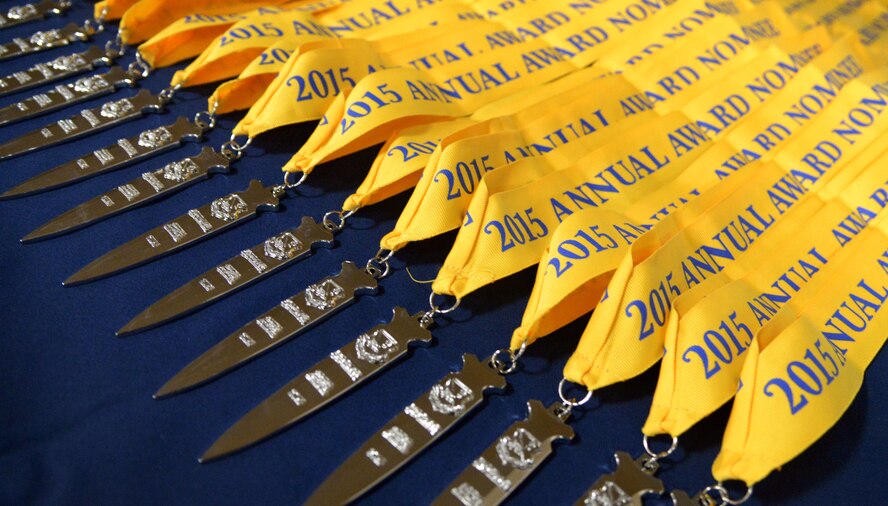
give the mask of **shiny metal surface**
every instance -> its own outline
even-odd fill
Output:
[[[197,386],[219,376],[276,347],[341,310],[354,301],[357,293],[375,293],[378,285],[376,279],[351,262],[343,262],[340,273],[320,280],[294,296],[284,300],[278,305],[234,332],[185,367],[164,385],[154,396],[161,397]],[[236,278],[238,274],[226,269],[219,273],[230,279]]]
[[[288,383],[234,424],[201,456],[201,461],[214,459],[250,446],[304,419],[350,391],[404,356],[411,342],[429,343],[432,338],[431,333],[419,324],[420,314],[411,316],[404,308],[394,308],[392,321],[376,326],[322,360]],[[377,344],[369,354],[366,345],[368,339]]]
[[[195,278],[156,302],[134,318],[116,333],[122,335],[150,328],[175,318],[180,317],[221,299],[308,256],[316,246],[331,246],[333,242],[333,234],[324,227],[308,217],[304,217],[299,226],[285,231],[270,238],[263,243],[246,250]],[[239,276],[235,278],[230,276],[230,272],[239,272]],[[283,245],[282,249],[275,245]]]
[[[93,261],[66,280],[64,285],[73,285],[101,278],[137,266],[187,247],[255,217],[260,210],[276,210],[279,202],[271,188],[263,186],[261,182],[253,180],[245,191],[233,193],[216,199],[210,203],[195,209],[122,245]]]
[[[396,472],[427,448],[438,440],[483,402],[485,392],[490,389],[505,389],[507,379],[489,367],[486,360],[481,362],[473,354],[463,354],[463,369],[448,374],[425,393],[408,405],[394,418],[370,438],[318,487],[306,503],[311,505],[344,504],[353,501]]]
[[[512,425],[444,490],[432,504],[439,505],[453,505],[488,506],[500,504],[529,477],[552,452],[552,443],[556,440],[574,438],[574,432],[556,413],[557,409],[562,407],[561,403],[552,404],[547,410],[538,400],[530,400],[528,404],[529,414],[527,418]]]
[[[165,101],[159,96],[145,90],[141,90],[135,96],[112,101],[91,109],[85,109],[76,115],[56,122],[12,140],[0,146],[0,159],[6,159],[57,144],[74,140],[141,117],[147,112],[158,112],[164,108]]]

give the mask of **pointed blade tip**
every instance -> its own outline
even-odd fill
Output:
[[[24,244],[28,244],[40,241],[49,238],[49,235],[40,231],[40,229],[37,229],[25,235],[25,236],[20,239],[20,243]]]
[[[171,385],[172,380],[163,385],[163,386],[154,393],[152,397],[157,400],[165,398],[181,390],[180,388],[177,388]]]
[[[139,317],[137,316],[129,322],[115,332],[116,337],[124,337],[131,334],[136,333],[144,328],[137,325],[136,321]]]

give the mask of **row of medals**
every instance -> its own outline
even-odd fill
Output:
[[[486,391],[506,388],[501,362],[464,354],[462,370],[447,374],[374,435],[321,485],[307,503],[335,504],[353,501],[396,471],[441,436],[481,402]],[[206,461],[243,449],[307,417],[403,356],[412,342],[430,342],[431,312],[413,314],[396,307],[391,321],[368,330],[289,383],[227,430],[201,458]],[[387,261],[386,257],[364,268],[346,261],[338,274],[324,278],[247,324],[188,365],[157,392],[156,397],[168,396],[208,382],[327,318],[354,300],[358,293],[374,293]],[[562,402],[547,407],[534,399],[528,403],[528,418],[512,425],[435,500],[436,504],[499,504],[551,454],[553,441],[574,438],[566,422],[570,409]],[[273,236],[187,283],[144,311],[118,332],[123,334],[153,327],[213,302],[308,255],[314,246],[331,243],[342,223],[304,218],[299,226]],[[148,72],[138,66],[112,66],[124,51],[111,44],[61,56],[0,79],[0,96],[15,93],[107,66],[109,70],[58,86],[0,110],[0,125],[10,124],[135,85]],[[226,195],[146,233],[91,263],[66,281],[69,286],[106,276],[190,245],[254,215],[258,211],[275,207],[285,192],[253,181],[247,190]],[[167,164],[63,214],[23,238],[24,242],[52,237],[139,206],[207,177],[212,172],[224,172],[241,153],[229,150],[204,148],[201,154]],[[45,172],[4,193],[0,198],[13,198],[48,190],[150,158],[187,140],[199,139],[212,125],[198,117],[191,121],[181,117],[170,125],[150,129]],[[172,94],[141,92],[132,97],[112,101],[61,120],[0,146],[0,160],[88,135],[164,108]],[[653,477],[657,460],[646,456],[636,459],[620,451],[615,472],[601,477],[577,502],[594,506],[640,504],[644,494],[663,492],[663,482]],[[44,31],[0,45],[0,61],[92,39],[102,28],[100,21]],[[70,1],[47,0],[10,8],[0,15],[0,29],[67,13]],[[672,495],[675,504],[707,504],[702,495],[689,502],[685,495]]]

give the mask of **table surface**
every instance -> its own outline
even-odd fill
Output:
[[[342,260],[364,261],[377,250],[379,238],[392,228],[408,193],[360,211],[337,237],[336,245],[193,315],[140,334],[118,338],[113,333],[147,305],[219,262],[310,216],[316,219],[336,208],[357,187],[376,154],[373,148],[319,167],[294,198],[284,201],[280,209],[176,254],[103,280],[65,289],[61,281],[99,255],[145,231],[228,192],[246,188],[250,178],[277,184],[281,166],[309,135],[313,124],[283,128],[258,138],[231,175],[217,175],[171,197],[62,237],[22,246],[17,239],[64,210],[168,162],[199,152],[201,145],[190,144],[146,162],[54,191],[0,203],[0,316],[3,351],[0,355],[0,501],[4,504],[286,504],[303,501],[362,442],[445,373],[458,368],[463,351],[483,357],[504,346],[519,321],[533,282],[533,270],[525,271],[468,296],[459,309],[433,326],[434,345],[413,349],[402,362],[305,421],[252,448],[216,462],[200,465],[196,459],[231,424],[294,376],[373,325],[387,320],[397,304],[413,312],[426,308],[429,288],[411,281],[405,267],[418,279],[433,279],[453,240],[454,234],[412,245],[397,254],[378,296],[363,296],[344,312],[272,352],[201,388],[161,401],[150,395],[178,370],[230,332],[321,277],[337,272]],[[562,368],[585,325],[586,316],[532,346],[506,392],[489,395],[483,406],[409,465],[362,499],[363,504],[428,504],[513,421],[524,417],[529,398],[553,403]],[[750,504],[820,504],[875,503],[884,485],[877,479],[886,453],[886,402],[877,392],[888,388],[888,366],[878,360],[871,366],[859,395],[841,421],[815,445],[759,485]],[[572,504],[600,474],[612,471],[614,451],[641,452],[641,428],[659,374],[656,367],[636,379],[596,392],[595,400],[572,419],[575,441],[557,446],[553,456],[511,497],[514,504]],[[0,163],[0,191],[55,165],[181,115],[191,115],[205,107],[212,85],[182,91],[166,112],[90,137]],[[711,483],[710,468],[730,409],[726,406],[682,437],[680,449],[658,473],[668,487],[696,491]],[[0,130],[0,143],[80,111],[77,106]],[[0,67],[5,75],[48,58],[72,52],[70,48],[5,62]],[[240,115],[224,116],[203,146],[220,146]],[[144,81],[143,87],[159,92],[176,69],[164,69]],[[79,1],[71,15],[41,25],[59,26],[89,13]],[[32,33],[35,24],[0,31],[0,41]],[[0,98],[3,107],[33,92]],[[671,504],[654,497],[645,504]]]

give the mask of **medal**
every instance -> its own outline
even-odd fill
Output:
[[[264,439],[296,423],[327,405],[375,375],[382,369],[397,361],[407,353],[408,347],[413,341],[428,345],[433,337],[426,327],[430,322],[422,319],[423,313],[411,316],[404,308],[395,308],[392,320],[388,323],[375,326],[350,343],[337,350],[283,387],[251,411],[225,432],[201,457],[202,462],[222,456],[246,447]],[[247,346],[242,337],[240,346]]]
[[[354,302],[357,293],[376,293],[378,276],[368,269],[362,269],[351,262],[343,262],[340,274],[324,278],[309,286],[303,291],[287,299],[234,332],[185,367],[163,386],[154,396],[161,397],[202,384],[266,352],[301,333],[310,327],[328,318]],[[224,264],[216,270],[223,279],[222,283],[231,285],[237,282],[243,274],[230,264]],[[215,286],[208,279],[205,287]],[[254,264],[251,269],[258,270]]]
[[[71,0],[43,0],[43,1],[14,6],[4,12],[0,12],[0,29],[4,29],[26,23],[43,19],[52,15],[63,15],[71,6]]]
[[[546,408],[540,401],[532,400],[528,402],[528,417],[524,420],[514,423],[443,491],[432,504],[441,505],[487,506],[500,504],[552,454],[552,445],[556,440],[573,439],[575,433],[565,422],[571,412],[564,404],[556,403]]]
[[[245,191],[237,192],[215,199],[210,203],[189,212],[126,243],[98,258],[67,279],[64,284],[70,286],[107,276],[142,264],[192,245],[257,216],[258,212],[268,210],[277,210],[280,198],[286,191],[284,186],[264,187],[259,180],[252,180]],[[132,192],[133,188],[122,192]]]
[[[118,57],[120,53],[110,48],[105,50],[97,46],[91,46],[86,51],[61,56],[49,61],[36,64],[29,68],[0,78],[0,96],[8,95],[77,75],[91,70],[101,65],[109,65]]]
[[[81,158],[67,162],[29,179],[1,195],[0,199],[22,196],[66,185],[79,180],[112,171],[160,154],[179,145],[184,141],[198,139],[210,128],[200,121],[192,122],[181,116],[174,124],[148,129],[133,137],[120,139],[115,143],[93,152]],[[153,172],[145,177],[140,177],[141,181],[148,183],[152,191],[145,194],[138,190],[143,184],[122,184],[118,189],[126,201],[136,203],[139,197],[151,196],[154,191],[161,192],[166,186]],[[170,176],[163,178],[174,181],[192,165],[188,164],[181,168],[172,165],[164,175]],[[149,107],[161,107],[155,95],[143,90],[140,94]],[[98,199],[110,209],[120,199],[104,195]],[[75,218],[73,226],[82,223],[83,218]],[[27,240],[36,239],[44,234],[40,234]],[[139,114],[133,110],[132,115]],[[56,223],[52,229],[60,224]]]
[[[229,159],[208,148],[204,148],[198,155],[170,163],[157,170],[145,172],[133,180],[67,211],[34,230],[21,239],[23,243],[45,239],[76,230],[89,224],[97,222],[161,197],[172,188],[177,190],[185,187],[215,171],[227,171],[229,167]],[[85,174],[79,174],[71,167],[66,171],[58,170],[55,180],[46,174],[44,189],[48,189],[70,181],[69,177],[90,177]],[[174,146],[177,142],[158,146],[158,151]],[[201,132],[195,133],[185,132],[193,136],[199,136]],[[128,159],[124,155],[121,159],[121,165]],[[188,136],[183,133],[179,138],[183,140]],[[141,157],[150,156],[147,152]],[[109,155],[114,156],[109,149]]]
[[[218,266],[207,271],[166,296],[152,305],[134,318],[116,333],[121,335],[144,330],[189,313],[229,295],[267,276],[299,261],[309,255],[316,246],[331,247],[334,236],[326,227],[305,216],[299,226],[271,237],[260,244],[245,250]],[[236,272],[237,276],[231,276]]]
[[[102,30],[103,26],[87,20],[82,26],[74,23],[69,24],[62,28],[39,31],[26,38],[15,38],[10,42],[0,45],[0,61],[3,61],[51,49],[66,46],[78,41],[87,41]]]
[[[463,354],[463,369],[446,375],[426,392],[404,408],[401,412],[370,438],[318,487],[305,504],[343,504],[351,502],[400,469],[443,436],[479,406],[488,390],[492,389],[503,390],[507,385],[503,376],[471,354]]]
[[[146,90],[142,90],[135,96],[107,102],[101,106],[81,111],[78,115],[63,119],[19,137],[0,146],[0,160],[9,158],[54,145],[74,140],[142,117],[147,113],[161,112],[169,101],[168,97],[162,94],[154,94]]]
[[[38,94],[6,107],[0,109],[0,126],[6,125],[41,115],[88,100],[112,93],[120,87],[133,85],[139,74],[132,74],[120,67],[112,67],[106,73],[84,77],[65,85],[59,85],[47,92]]]

